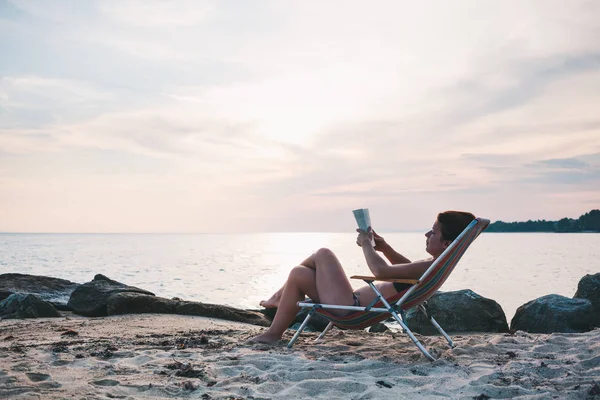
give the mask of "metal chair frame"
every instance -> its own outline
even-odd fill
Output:
[[[431,361],[435,360],[415,336],[404,321],[403,315],[405,311],[416,306],[427,318],[447,341],[450,347],[454,348],[454,343],[448,335],[430,313],[425,301],[432,296],[443,283],[447,277],[440,283],[435,283],[436,289],[428,291],[423,298],[411,298],[412,294],[422,286],[429,284],[434,279],[449,268],[454,268],[466,250],[470,245],[488,225],[490,221],[483,218],[477,218],[468,225],[465,229],[422,275],[418,280],[388,279],[378,279],[374,277],[354,276],[350,278],[364,280],[376,294],[376,298],[367,307],[324,304],[308,302],[299,302],[298,306],[302,308],[310,308],[308,314],[295,334],[288,344],[288,348],[292,347],[314,314],[320,311],[329,309],[355,311],[361,315],[368,312],[377,313],[381,315],[374,317],[380,320],[387,318],[390,314],[398,322],[402,329],[425,356]],[[399,300],[391,304],[387,301],[374,284],[375,281],[384,281],[412,283],[411,287],[406,290]],[[336,323],[332,316],[321,314],[331,320],[316,340],[321,340],[325,335]],[[456,261],[445,257],[451,257],[453,252],[458,252]],[[440,262],[448,263],[437,270]],[[374,307],[380,301],[384,307]]]

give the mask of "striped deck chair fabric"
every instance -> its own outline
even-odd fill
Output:
[[[390,317],[388,313],[361,311],[352,312],[352,313],[345,316],[339,316],[332,314],[323,308],[319,308],[314,311],[326,317],[337,327],[343,329],[355,330],[367,328],[378,322],[382,321]],[[391,304],[396,302],[405,294],[408,289],[406,289],[390,297],[385,299]],[[380,300],[373,305],[373,308],[377,308],[385,306],[381,300]]]
[[[333,326],[345,329],[363,329],[391,316],[399,322],[403,329],[428,359],[433,360],[431,356],[418,341],[399,316],[398,311],[404,311],[417,306],[423,311],[434,325],[447,340],[451,347],[454,347],[452,341],[439,325],[435,319],[426,312],[423,303],[433,295],[439,289],[449,276],[469,246],[489,224],[489,220],[481,218],[476,218],[465,229],[435,261],[414,285],[385,300],[372,282],[377,281],[375,277],[358,277],[368,283],[378,296],[377,303],[364,307],[327,305],[301,302],[297,304],[301,307],[311,308],[305,320],[288,345],[290,348],[315,312],[321,314],[330,320],[330,324],[319,337],[319,340]],[[326,311],[329,309],[346,309],[355,311],[345,316],[338,316]]]

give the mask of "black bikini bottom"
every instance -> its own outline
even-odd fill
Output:
[[[395,289],[397,292],[401,292],[413,286],[412,284],[403,283],[397,282],[393,282],[393,285]]]

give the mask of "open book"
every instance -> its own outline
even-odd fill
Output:
[[[370,218],[369,209],[365,208],[361,209],[352,210],[357,223],[358,227],[362,230],[367,231],[370,226],[372,226]],[[371,244],[374,248],[375,244],[375,243],[373,239],[371,240]]]

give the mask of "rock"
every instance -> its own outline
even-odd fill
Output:
[[[248,323],[263,326],[269,326],[271,321],[258,311],[246,311],[227,306],[175,300],[157,297],[152,293],[145,290],[123,284],[99,274],[90,282],[80,285],[72,294],[68,304],[77,314],[94,317],[119,314],[140,313],[166,313],[188,315],[194,315]]]
[[[550,294],[531,301],[519,307],[516,312],[511,322],[511,330],[520,330],[532,333],[552,333],[554,332],[565,333],[585,332],[593,329],[593,306],[589,299],[573,299],[555,294]]]
[[[37,296],[32,294],[15,293],[0,301],[0,319],[40,318],[55,317],[59,317],[60,314],[56,308],[50,303],[41,299]]]
[[[433,295],[427,302],[431,314],[447,333],[454,332],[509,332],[506,317],[500,305],[493,300],[485,298],[468,289],[450,292],[439,292]],[[440,335],[437,330],[418,308],[412,308],[407,312],[405,321],[410,329],[423,335]]]
[[[389,329],[386,325],[380,322],[378,322],[370,327],[368,331],[368,332],[373,333],[380,333],[388,331]]]
[[[297,323],[293,323],[287,328],[292,331],[296,331],[300,328],[301,324],[302,323],[296,322]],[[321,332],[317,330],[309,324],[307,324],[303,330],[303,332]]]
[[[138,313],[158,313],[175,314],[176,306],[181,302],[168,299],[140,293],[130,292],[122,292],[110,296],[107,299],[106,307],[107,315],[129,314]]]
[[[321,332],[326,328],[329,322],[327,318],[322,315],[318,313],[314,313],[310,320],[308,324],[310,331],[317,331]],[[298,313],[292,324],[298,323],[302,323],[306,317],[310,309],[308,308],[302,308]]]
[[[179,302],[175,309],[175,314],[194,315],[240,322],[263,326],[270,326],[271,321],[258,311],[244,310],[222,305],[196,302]]]
[[[63,310],[68,310],[67,303],[71,294],[79,284],[67,280],[43,276],[14,273],[8,273],[4,274],[0,274],[0,300],[4,299],[15,293],[33,294],[37,296],[42,300],[52,303],[57,308]]]
[[[103,275],[97,274],[92,281],[79,285],[72,293],[68,302],[68,307],[78,314],[91,317],[107,316],[107,305],[109,297],[122,293],[137,293],[151,296],[155,295],[151,292],[124,284],[110,279]]]
[[[585,275],[579,282],[577,291],[573,298],[588,299],[592,304],[593,309],[592,324],[595,327],[600,327],[600,272],[592,275],[590,274]]]
[[[272,320],[274,317],[277,311],[277,310],[276,306],[275,308],[263,308],[258,311],[265,315],[268,319]]]
[[[323,331],[328,324],[329,320],[320,314],[315,313],[307,325],[306,330],[313,332],[319,332]],[[310,310],[306,308],[302,308],[297,314],[294,320],[293,320],[288,328],[294,330],[296,325],[301,324]],[[263,314],[271,321],[272,321],[277,311],[277,308],[265,308],[258,311]],[[304,301],[311,301],[308,299]]]
[[[139,313],[159,313],[189,315],[195,315],[248,323],[263,326],[270,326],[270,321],[257,311],[243,310],[227,306],[219,305],[168,299],[139,293],[129,292],[123,292],[108,296],[106,308],[108,315]]]
[[[586,299],[590,301],[594,307],[600,311],[600,272],[592,275],[590,274],[585,275],[579,282],[577,291],[574,296],[574,298],[581,298]]]

